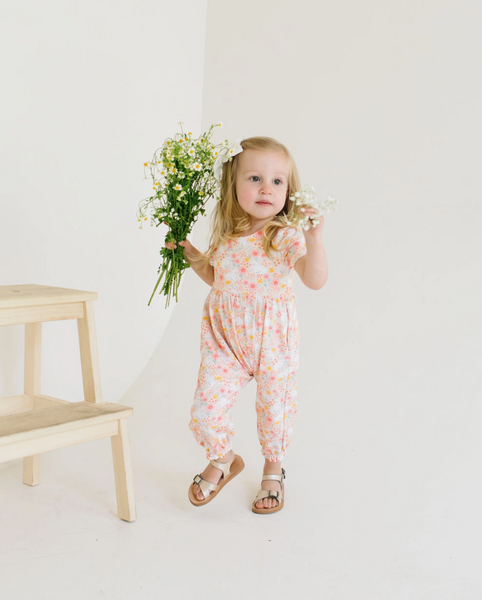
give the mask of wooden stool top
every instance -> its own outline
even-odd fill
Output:
[[[0,310],[4,308],[15,308],[31,306],[48,305],[63,303],[80,302],[97,300],[97,293],[93,292],[64,288],[31,284],[24,284],[20,285],[0,286]]]
[[[96,404],[88,402],[69,402],[61,405],[0,417],[0,447],[16,442],[70,430],[83,426],[111,421],[132,416],[134,411],[131,407],[107,402]]]

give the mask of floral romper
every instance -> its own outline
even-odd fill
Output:
[[[288,226],[279,229],[275,237],[273,259],[268,258],[263,247],[263,231],[225,242],[216,249],[210,261],[214,268],[214,283],[203,307],[201,338],[201,362],[189,426],[199,444],[205,448],[208,460],[217,459],[231,450],[234,424],[229,412],[242,388],[255,377],[257,384],[256,408],[258,436],[263,456],[271,462],[282,461],[290,442],[297,409],[297,385],[296,380],[299,352],[299,330],[292,282],[295,263],[307,251],[303,232]]]

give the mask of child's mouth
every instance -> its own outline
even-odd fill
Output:
[[[261,202],[257,202],[257,204],[266,205],[271,205],[271,203],[267,202],[259,201]]]

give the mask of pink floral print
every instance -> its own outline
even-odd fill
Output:
[[[229,413],[241,389],[255,377],[257,384],[256,406],[258,436],[263,456],[273,462],[282,460],[290,442],[297,409],[297,374],[299,351],[299,333],[294,294],[292,285],[295,262],[307,252],[303,232],[293,228],[280,228],[274,240],[277,251],[270,260],[264,251],[262,241],[262,232],[228,241],[216,249],[211,259],[215,275],[214,284],[203,306],[201,337],[201,361],[189,426],[198,442],[205,448],[209,460],[219,458],[232,448],[232,440],[235,430],[233,421]]]

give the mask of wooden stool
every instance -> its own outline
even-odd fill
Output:
[[[111,437],[118,513],[118,517],[126,521],[135,521],[136,514],[127,424],[127,418],[133,415],[133,408],[102,401],[98,355],[94,320],[93,301],[97,299],[97,293],[91,292],[30,284],[14,286],[0,286],[0,326],[25,323],[25,366],[23,395],[0,399],[0,463],[17,458],[23,457],[23,482],[31,487],[39,484],[39,453],[105,437]],[[77,318],[85,402],[71,402],[41,395],[41,332],[42,322]]]

